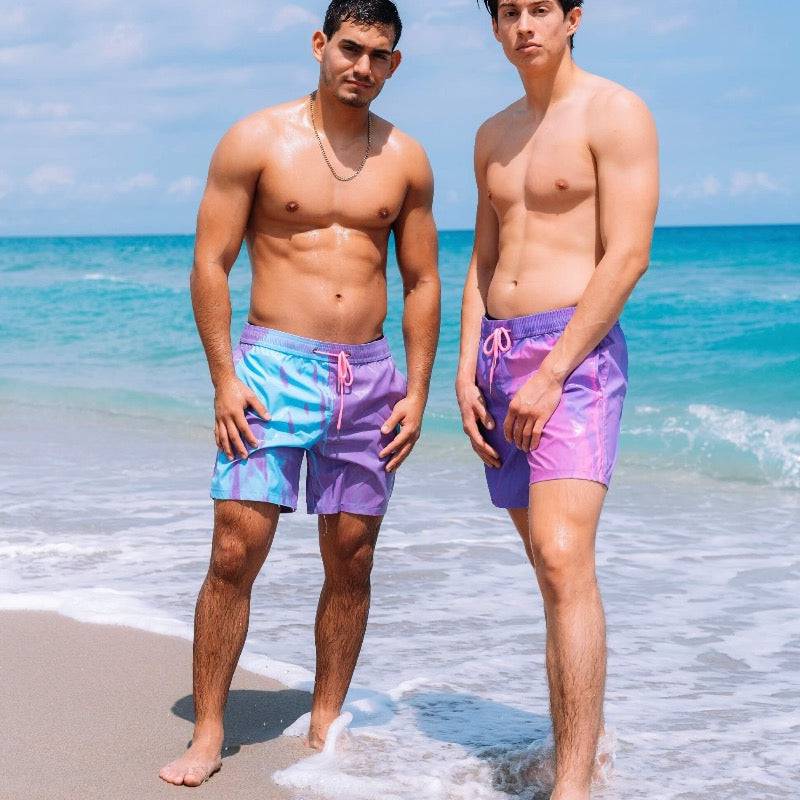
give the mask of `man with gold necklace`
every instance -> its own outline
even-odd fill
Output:
[[[308,741],[320,749],[330,725],[340,713],[362,643],[368,615],[373,551],[397,470],[418,440],[438,336],[440,295],[436,233],[432,212],[433,179],[426,155],[419,144],[368,109],[400,64],[401,19],[391,0],[334,0],[311,44],[320,68],[319,88],[311,95],[263,110],[236,123],[221,140],[213,156],[199,215],[191,289],[195,315],[215,390],[215,436],[219,450],[213,474],[214,530],[210,566],[196,606],[194,652],[195,729],[190,749],[159,772],[167,782],[197,787],[221,767],[223,712],[229,687],[247,633],[251,587],[269,551],[280,513],[296,508],[301,461],[307,456],[306,500],[308,512],[317,514],[325,577],[316,618],[316,675]],[[403,320],[407,379],[396,368],[381,330],[387,308],[386,263],[389,234],[393,232],[405,299]],[[227,277],[245,240],[253,269],[249,319],[234,350],[230,341],[231,307]]]

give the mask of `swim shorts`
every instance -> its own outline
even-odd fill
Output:
[[[627,348],[624,335],[618,322],[565,381],[561,401],[545,426],[537,448],[526,453],[506,441],[503,428],[511,400],[524,383],[535,373],[554,346],[575,311],[574,306],[538,314],[503,320],[483,317],[476,378],[495,424],[494,430],[481,429],[484,438],[499,454],[502,465],[499,469],[486,466],[486,477],[493,505],[503,508],[527,508],[529,504],[529,486],[536,482],[567,478],[591,480],[608,486],[616,462],[622,407],[627,388]]]
[[[211,485],[211,498],[259,501],[280,505],[283,512],[296,510],[301,464],[307,454],[306,500],[308,513],[327,514],[342,511],[367,515],[384,515],[393,488],[394,474],[385,470],[388,458],[380,459],[379,452],[394,439],[397,429],[384,435],[380,430],[397,402],[406,395],[407,382],[395,365],[385,338],[357,345],[318,341],[247,323],[234,353],[235,374],[261,399],[271,416],[266,422],[250,407],[244,412],[250,429],[259,442],[254,448],[242,436],[249,457],[229,459],[220,449],[217,454]]]

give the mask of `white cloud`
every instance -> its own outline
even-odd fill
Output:
[[[733,173],[726,186],[720,179],[713,175],[709,175],[697,181],[676,186],[668,194],[674,199],[701,200],[724,195],[732,197],[765,192],[770,193],[778,193],[782,191],[781,184],[765,171],[746,171],[740,170]]]
[[[8,108],[6,114],[11,118],[18,120],[62,119],[69,116],[72,107],[67,103],[61,102],[43,102],[39,103],[23,102],[18,102]],[[4,113],[0,110],[0,114]]]
[[[142,172],[120,182],[117,188],[119,192],[126,193],[137,190],[144,190],[152,188],[156,186],[158,182],[155,176],[152,173]]]
[[[270,20],[266,26],[266,30],[270,32],[277,33],[298,25],[310,25],[315,26],[320,24],[318,17],[306,9],[295,4],[282,5]]]
[[[735,102],[752,100],[756,98],[758,94],[756,90],[751,85],[743,85],[730,89],[724,93],[723,98],[727,101]]]
[[[13,188],[13,184],[10,178],[4,173],[0,171],[0,200],[8,195],[9,195]]]
[[[5,34],[17,34],[27,25],[27,15],[26,10],[22,7],[16,7],[11,9],[3,11],[0,15],[0,33]]]
[[[652,25],[652,30],[659,35],[665,35],[688,29],[693,23],[693,17],[689,14],[686,13],[682,14],[676,14],[672,16],[655,20]]]
[[[40,45],[14,45],[16,46],[0,47],[0,66],[17,66],[36,63],[37,61],[48,48]]]
[[[201,185],[201,181],[193,176],[184,176],[170,184],[167,190],[168,194],[183,197],[189,197],[195,194]]]
[[[680,185],[671,190],[670,195],[673,199],[687,198],[688,199],[700,199],[714,197],[720,194],[723,185],[715,175],[709,175],[693,183]]]
[[[143,55],[145,50],[145,38],[143,30],[134,24],[126,23],[119,23],[112,29],[100,50],[101,56],[108,61],[121,61],[126,62],[137,59]]]
[[[767,173],[763,171],[750,172],[744,171],[738,171],[733,174],[730,183],[730,195],[736,196],[761,192],[775,193],[780,191],[780,186],[778,182]]]
[[[66,62],[74,66],[128,64],[141,59],[146,50],[146,38],[143,28],[135,23],[119,22],[111,27],[98,31],[89,37],[76,42],[66,52]]]
[[[43,194],[67,188],[74,184],[74,172],[71,168],[57,165],[42,165],[36,169],[25,179],[25,183],[32,192],[36,194]]]

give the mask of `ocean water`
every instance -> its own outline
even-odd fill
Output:
[[[632,358],[620,461],[601,524],[597,560],[609,627],[606,751],[616,754],[615,769],[597,786],[597,798],[774,798],[800,795],[800,614],[800,227],[659,229],[651,266],[622,316]],[[211,509],[207,494],[213,454],[210,387],[187,292],[191,237],[0,239],[0,426],[6,457],[0,464],[0,607],[49,608],[87,621],[114,622],[190,637],[195,596],[209,561]],[[424,438],[401,472],[377,548],[371,620],[347,705],[349,744],[291,767],[278,778],[304,798],[473,800],[546,797],[551,765],[544,660],[544,621],[534,577],[508,520],[487,501],[481,468],[462,436],[452,395],[461,283],[471,247],[470,232],[444,232],[441,237],[444,298],[442,337]],[[314,662],[313,619],[322,574],[312,517],[284,515],[267,565],[256,583],[245,665],[295,686],[309,686]],[[398,357],[402,356],[400,289],[394,264],[390,264],[392,302],[386,332]],[[234,334],[246,316],[249,280],[245,257],[233,270]]]

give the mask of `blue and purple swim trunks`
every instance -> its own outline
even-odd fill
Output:
[[[318,341],[247,323],[234,353],[235,374],[263,401],[271,416],[266,422],[249,408],[245,414],[249,427],[259,442],[254,448],[243,439],[249,451],[248,459],[228,459],[224,452],[218,451],[211,484],[211,498],[260,501],[278,504],[284,512],[296,510],[301,464],[307,454],[306,501],[309,514],[330,514],[342,511],[367,515],[384,515],[393,488],[394,474],[385,470],[388,458],[381,459],[378,454],[396,436],[396,430],[384,435],[380,430],[397,402],[406,395],[406,381],[395,365],[385,338],[357,345]]]
[[[516,393],[540,366],[555,344],[576,310],[574,306],[533,315],[503,320],[483,317],[476,378],[495,424],[494,430],[481,429],[486,440],[498,452],[502,465],[499,469],[486,466],[486,477],[493,505],[503,508],[527,508],[529,504],[529,486],[535,482],[569,478],[592,480],[608,486],[616,462],[622,407],[627,388],[627,348],[625,338],[618,322],[566,380],[560,404],[544,428],[538,447],[527,454],[505,440],[503,426],[510,403]]]

